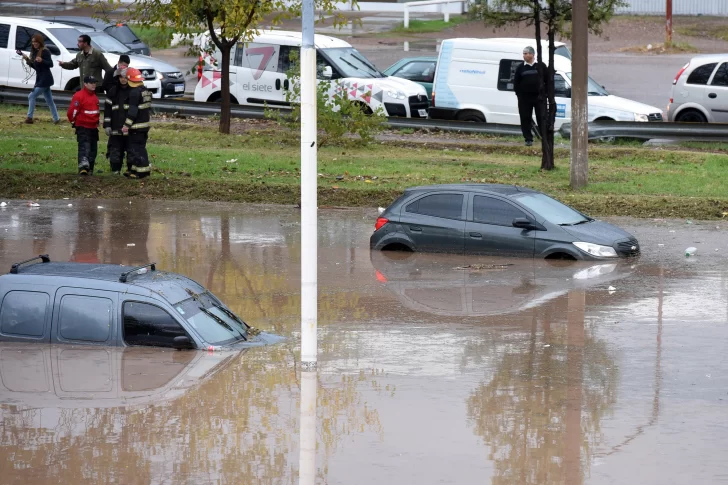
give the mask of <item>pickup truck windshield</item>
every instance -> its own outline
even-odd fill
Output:
[[[92,46],[97,48],[103,52],[106,52],[120,54],[130,53],[131,52],[129,48],[108,34],[101,32],[90,33]]]
[[[336,67],[345,77],[370,78],[382,78],[387,77],[379,71],[367,58],[351,46],[346,48],[329,48],[321,50]]]
[[[53,35],[64,48],[71,52],[78,52],[79,50],[77,45],[78,37],[82,34],[78,30],[71,28],[48,28],[49,33]]]
[[[205,341],[213,345],[224,345],[247,339],[248,326],[239,318],[225,307],[213,296],[208,291],[194,296],[174,306],[177,311],[200,335]]]

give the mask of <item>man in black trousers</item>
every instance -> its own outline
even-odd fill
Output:
[[[517,68],[514,77],[514,89],[518,99],[518,105],[522,132],[527,146],[532,146],[533,142],[532,123],[532,115],[535,109],[537,122],[540,131],[542,118],[544,113],[542,106],[538,99],[540,88],[538,69],[538,63],[535,62],[535,52],[533,48],[529,46],[524,48],[523,53],[524,63]]]

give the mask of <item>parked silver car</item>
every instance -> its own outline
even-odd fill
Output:
[[[693,58],[679,71],[674,80],[669,103],[667,109],[668,121],[687,122],[707,122],[728,123],[728,54],[699,55]]]

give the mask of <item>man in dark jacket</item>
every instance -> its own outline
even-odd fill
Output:
[[[118,84],[117,81],[119,72],[128,68],[130,63],[130,59],[128,55],[122,54],[120,56],[116,66],[115,65],[112,71],[108,71],[103,79],[103,90],[108,94],[111,88]]]
[[[94,77],[97,81],[104,79],[102,75],[102,70],[106,73],[114,71],[101,51],[93,49],[91,45],[91,38],[87,34],[83,34],[78,37],[77,43],[79,51],[73,60],[69,62],[63,62],[59,60],[58,63],[63,69],[72,70],[78,68],[80,72],[79,78],[81,81],[90,76]],[[103,93],[103,86],[97,83],[96,90],[97,93]]]
[[[540,131],[542,118],[544,113],[543,108],[539,100],[540,87],[542,82],[539,78],[538,65],[535,61],[535,52],[533,48],[529,46],[523,49],[524,63],[517,68],[514,77],[514,89],[518,99],[518,105],[522,132],[527,146],[533,145],[532,122],[532,116],[535,109],[537,122]]]
[[[86,76],[83,80],[84,86],[81,90],[75,93],[71,101],[67,114],[69,120],[75,129],[78,143],[78,175],[86,175],[93,174],[95,160],[97,155],[99,112],[99,100],[95,93],[97,86],[97,80],[92,76]]]
[[[127,146],[127,170],[123,175],[130,178],[139,179],[149,176],[151,169],[146,148],[150,123],[150,114],[152,102],[152,95],[143,84],[143,77],[138,69],[128,67],[127,74],[129,89],[128,108],[122,131],[123,135],[128,135]]]
[[[42,94],[50,109],[54,124],[58,124],[60,120],[52,95],[51,88],[55,82],[51,70],[53,65],[50,52],[45,48],[43,36],[40,34],[34,34],[31,43],[32,46],[30,56],[26,56],[19,50],[15,53],[21,55],[27,64],[36,71],[36,79],[34,88],[28,96],[29,102],[27,117],[25,121],[26,124],[32,124],[35,109],[36,99]]]
[[[113,86],[108,92],[105,103],[103,127],[106,134],[109,138],[107,148],[107,155],[109,159],[112,173],[119,174],[123,164],[123,160],[127,150],[127,145],[128,135],[123,134],[122,131],[126,120],[130,89],[128,85],[127,74],[127,70],[123,69],[119,71]]]

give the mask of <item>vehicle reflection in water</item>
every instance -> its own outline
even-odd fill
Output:
[[[438,255],[385,251],[371,251],[371,259],[377,278],[407,309],[444,316],[476,317],[519,312],[536,307],[565,294],[574,289],[583,289],[608,284],[632,274],[634,270],[633,264],[621,261],[609,262],[583,262],[490,258],[469,264],[467,259],[460,257],[445,257]]]

